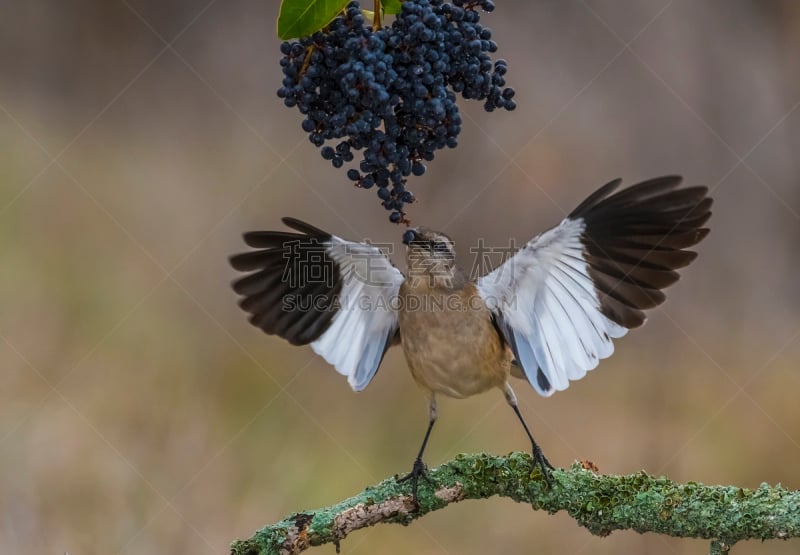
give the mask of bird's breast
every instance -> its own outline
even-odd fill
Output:
[[[510,369],[511,356],[491,321],[491,315],[473,284],[469,283],[464,288],[456,290],[438,289],[421,286],[412,288],[405,283],[400,289],[399,323],[403,349],[413,377],[420,386],[431,391],[459,398],[470,396],[504,384]]]

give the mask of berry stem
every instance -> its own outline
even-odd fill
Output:
[[[311,62],[311,58],[315,48],[313,44],[307,47],[303,63],[299,71],[300,76],[304,75],[309,66]]]
[[[382,28],[382,20],[381,15],[382,9],[380,0],[374,0],[373,17],[373,31],[377,31]]]

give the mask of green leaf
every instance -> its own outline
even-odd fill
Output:
[[[283,0],[281,4],[277,24],[277,34],[280,39],[285,40],[307,36],[321,29],[333,20],[345,7],[350,0]]]
[[[398,14],[401,10],[402,4],[402,0],[382,0],[381,4],[383,8],[384,14],[390,15],[391,14]]]

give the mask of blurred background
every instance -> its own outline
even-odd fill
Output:
[[[383,478],[409,470],[427,422],[426,401],[413,384],[399,350],[391,350],[368,390],[357,395],[320,357],[251,328],[236,305],[226,256],[242,249],[243,230],[277,228],[281,215],[297,216],[342,236],[399,244],[402,229],[390,224],[373,191],[357,190],[322,158],[300,129],[301,118],[274,95],[281,79],[274,29],[278,3],[261,0],[63,2],[35,0],[0,4],[0,553],[226,553],[230,541],[296,511],[332,504]],[[757,487],[762,481],[800,488],[800,373],[800,289],[796,278],[800,262],[800,4],[792,0],[503,0],[485,21],[494,31],[519,100],[516,112],[486,114],[478,103],[462,103],[465,123],[458,148],[440,154],[410,186],[419,199],[409,217],[452,234],[458,245],[521,243],[557,222],[598,185],[618,176],[630,182],[667,173],[682,173],[689,183],[710,185],[716,199],[711,234],[698,248],[701,254],[645,326],[618,342],[616,355],[566,392],[544,400],[522,382],[516,388],[524,412],[547,456],[558,466],[589,458],[606,474],[646,471],[680,480]],[[564,514],[550,516],[503,499],[459,503],[406,527],[385,526],[355,533],[342,544],[345,553],[703,553],[707,542],[621,532],[594,538]],[[463,401],[445,400],[425,459],[434,466],[461,452],[527,450],[525,434],[498,392]],[[796,554],[800,541],[740,544],[736,554]],[[462,246],[461,263],[471,266],[468,250]]]

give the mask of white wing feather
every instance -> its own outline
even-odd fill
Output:
[[[398,328],[398,320],[394,302],[403,279],[403,275],[378,248],[368,244],[346,241],[333,235],[326,251],[339,267],[343,283],[339,298],[340,307],[327,330],[316,340],[311,343],[312,349],[334,367],[342,375],[347,376],[349,385],[356,391],[364,389],[374,376],[383,357],[387,342],[391,340]]]
[[[574,220],[567,218],[560,225],[533,239],[506,263],[477,281],[478,291],[490,307],[499,315],[512,338],[516,353],[529,381],[538,392],[545,396],[567,388],[570,381],[580,379],[602,359],[611,355],[614,349],[612,338],[622,337],[628,330],[612,321],[603,314],[583,256],[584,248],[580,240],[584,227],[583,219]],[[540,369],[550,386],[544,387],[536,375]]]

